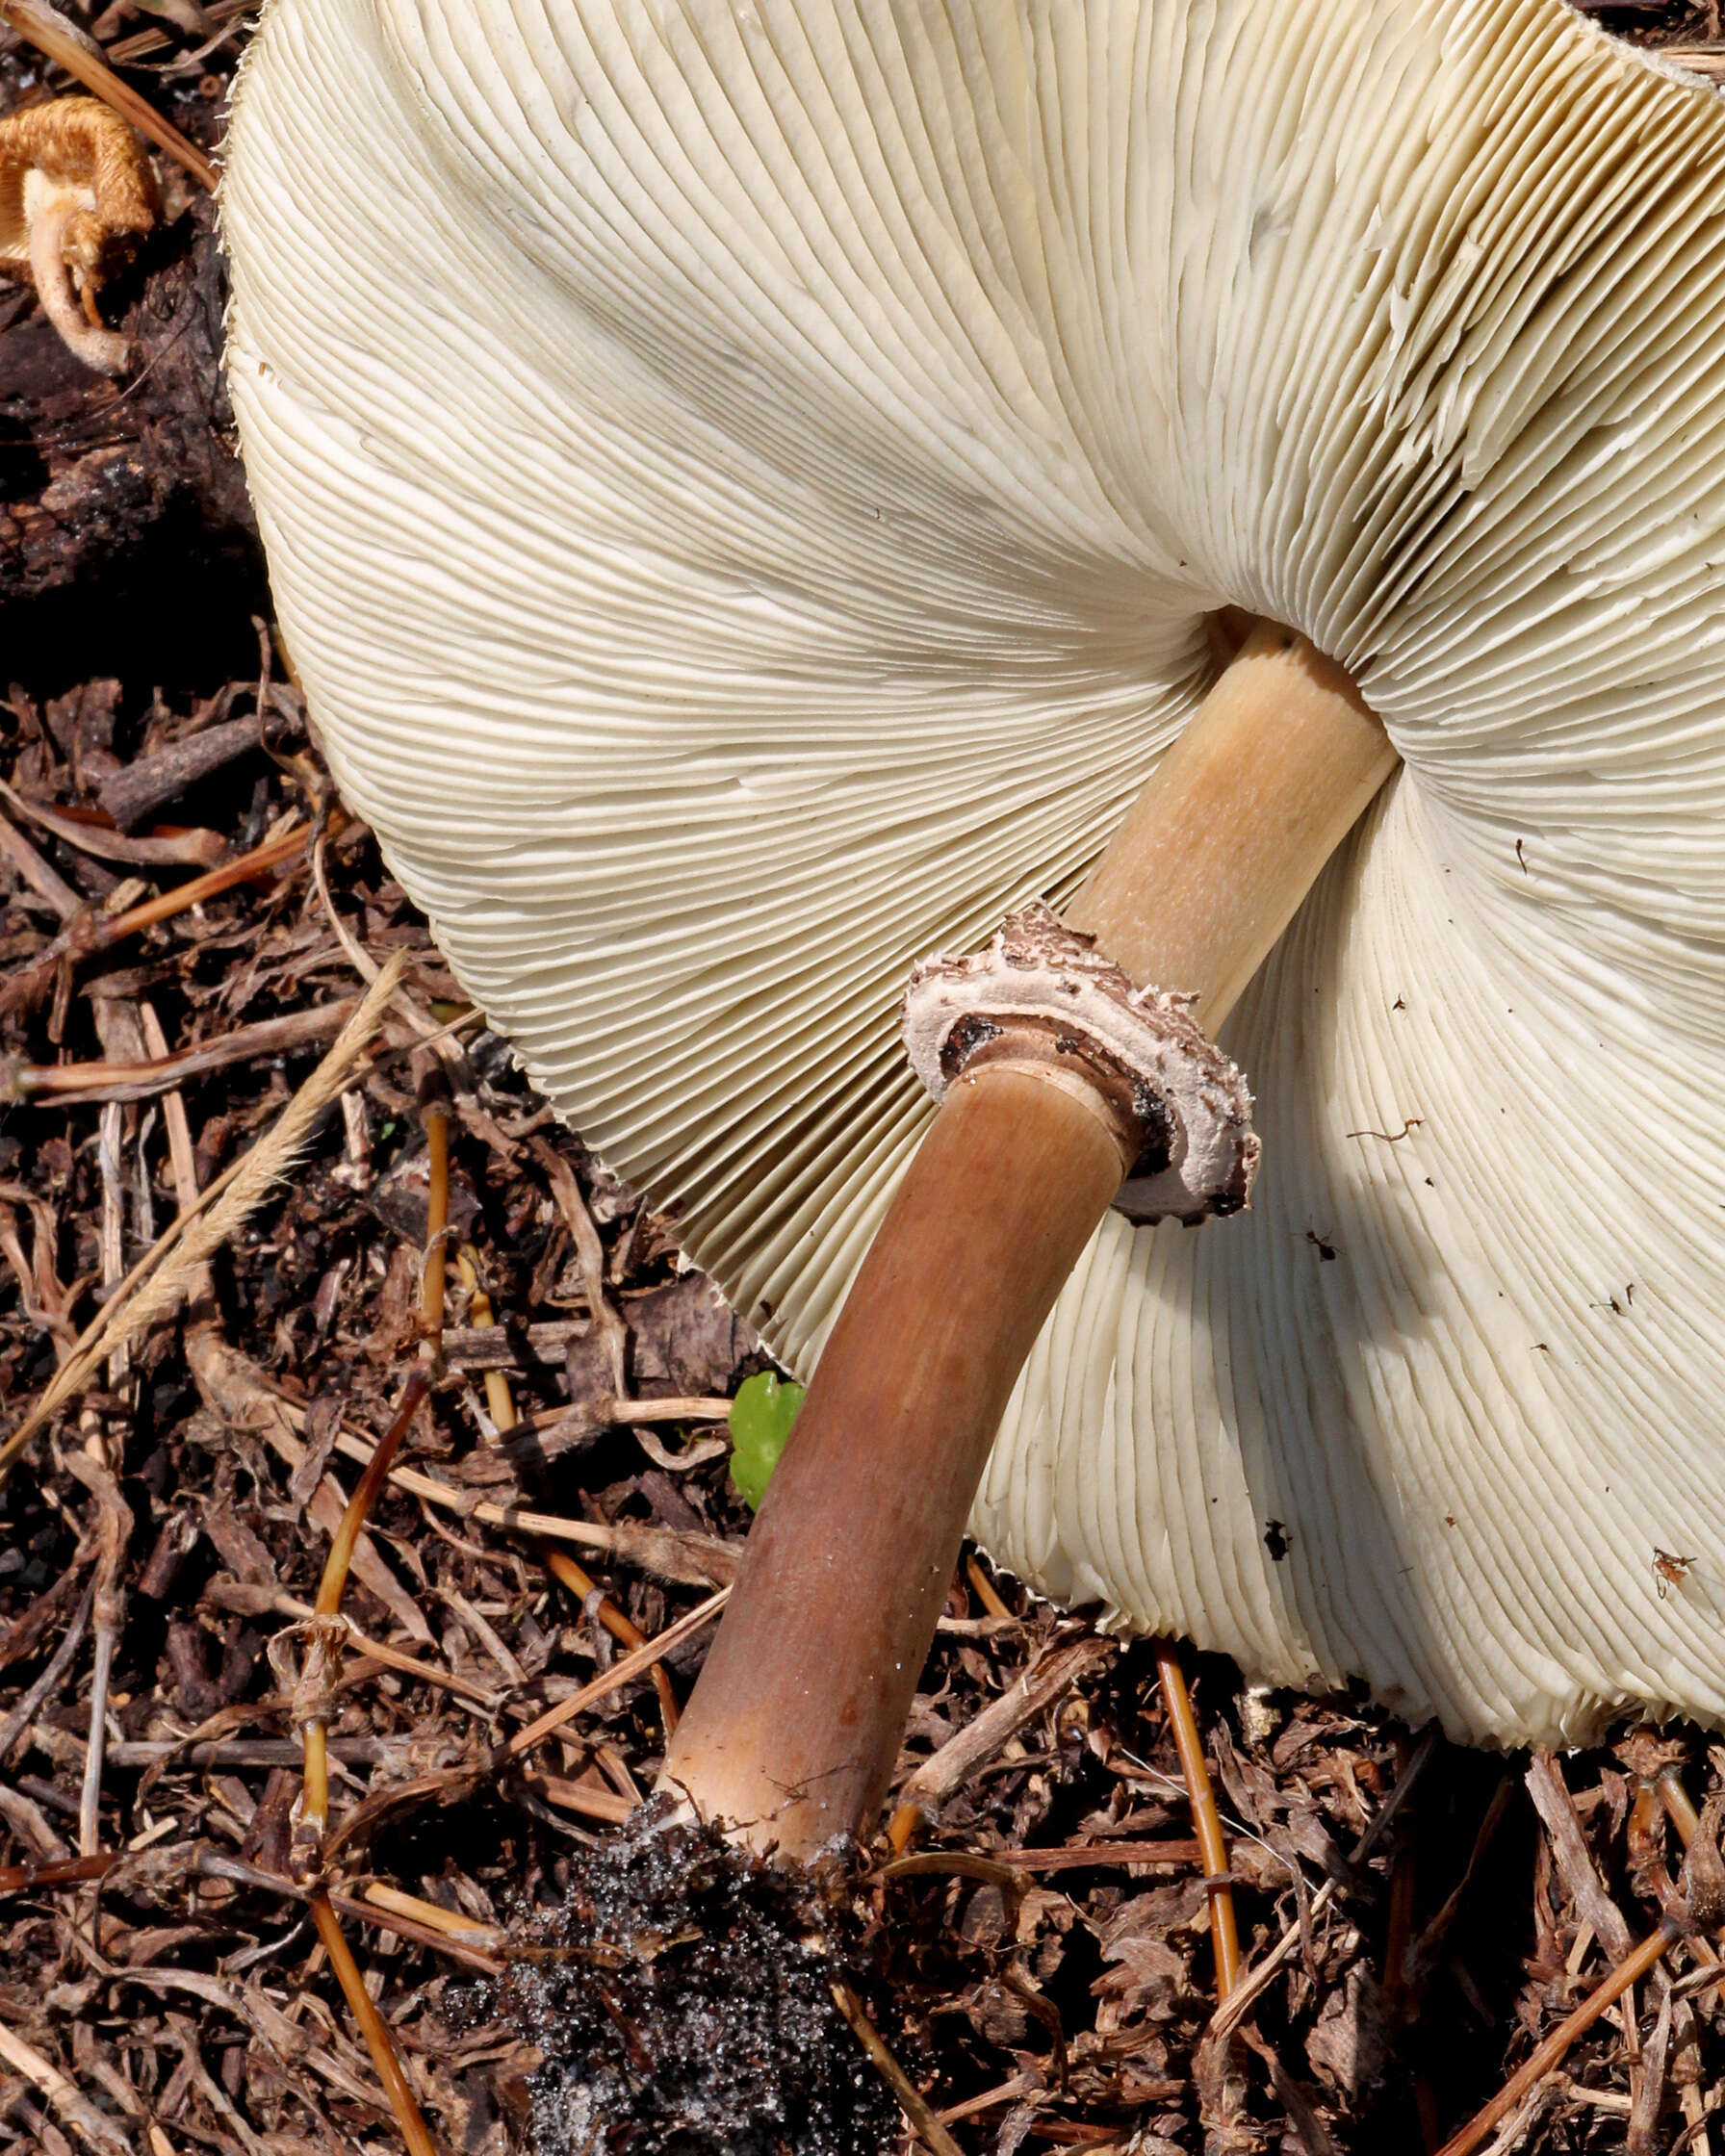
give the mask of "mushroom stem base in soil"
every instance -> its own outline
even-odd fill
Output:
[[[881,1804],[990,1446],[1019,1371],[1063,1282],[1119,1193],[1139,1219],[1231,1212],[1245,1202],[1255,1156],[1244,1086],[1196,1026],[1220,1022],[1397,758],[1348,676],[1289,630],[1257,628],[1158,769],[1060,925],[1041,912],[1011,924],[988,958],[919,967],[908,1006],[913,1056],[943,1099],[841,1310],[751,1537],[734,1595],[667,1757],[663,1783],[754,1847],[804,1860],[836,1836],[865,1831]]]

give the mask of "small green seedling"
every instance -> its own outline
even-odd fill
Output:
[[[806,1388],[796,1382],[783,1379],[773,1371],[751,1376],[739,1388],[730,1406],[728,1420],[734,1446],[729,1474],[734,1484],[752,1510],[758,1510],[804,1399]]]

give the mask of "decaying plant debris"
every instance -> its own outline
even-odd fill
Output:
[[[652,1778],[708,1630],[528,1743],[524,1732],[725,1587],[748,1514],[727,1481],[715,1406],[763,1358],[655,1219],[536,1103],[457,993],[362,828],[337,819],[269,621],[216,369],[221,284],[207,198],[164,169],[165,218],[109,295],[145,362],[117,384],[78,374],[22,288],[0,287],[0,859],[10,888],[0,940],[7,1109],[0,1122],[0,1431],[15,1428],[116,1282],[200,1190],[274,1123],[365,988],[354,962],[405,955],[404,992],[297,1170],[31,1447],[0,1496],[0,2134],[28,2149],[292,2151],[399,2145],[374,2073],[322,1956],[293,1867],[297,1642],[343,1504],[418,1355],[427,1191],[422,1098],[440,1071],[455,1116],[446,1370],[361,1542],[344,1609],[352,1626],[329,1729],[333,1898],[439,2144],[476,2152],[529,2146],[536,2105],[572,2148],[743,2147],[742,2053],[819,2049],[802,2094],[795,2148],[910,2145],[884,2081],[817,1996],[839,1964],[811,1945],[781,1998],[748,1952],[752,1890],[715,1865],[674,1921],[644,1895],[663,1843],[609,1840]],[[971,1564],[957,1578],[901,1761],[897,1831],[833,1881],[821,1922],[843,1934],[852,1997],[957,2148],[1419,2150],[1458,2128],[1661,1920],[1717,1928],[1725,1753],[1692,1731],[1532,1762],[1458,1753],[1352,1701],[1249,1695],[1221,1660],[1197,1665],[1197,1713],[1227,1822],[1245,1965],[1272,1973],[1218,2036],[1206,1888],[1147,1643],[1114,1645]],[[1708,1930],[1679,1940],[1480,2143],[1542,2151],[1709,2149],[1725,2054]],[[184,132],[211,145],[245,16],[227,4],[134,12],[120,0],[92,28]],[[703,2142],[623,2102],[708,2040],[734,2108]],[[265,845],[274,863],[187,911],[103,940],[101,922]],[[1707,6],[1604,11],[1609,28],[1718,38]],[[0,110],[66,87],[24,49],[0,45]],[[554,2055],[598,2056],[591,2132]],[[89,1771],[91,1691],[106,1662],[100,1772]]]

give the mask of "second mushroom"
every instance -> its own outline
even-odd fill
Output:
[[[67,346],[89,367],[109,374],[124,371],[130,351],[125,336],[103,325],[96,297],[120,254],[151,229],[159,211],[158,192],[146,150],[130,125],[108,106],[93,98],[70,95],[0,117],[0,275],[33,283],[42,309]]]

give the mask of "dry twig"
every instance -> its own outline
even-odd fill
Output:
[[[652,1669],[660,1658],[714,1619],[728,1601],[732,1590],[725,1586],[636,1650],[511,1737],[504,1748],[505,1758],[518,1758],[553,1732],[601,1699]]]
[[[102,2156],[127,2156],[128,2143],[116,2124],[82,2093],[53,2064],[28,2044],[13,2031],[0,2021],[0,2060],[42,2091],[52,2110]]]
[[[1203,1753],[1203,1748],[1176,1648],[1161,1641],[1156,1646],[1157,1668],[1165,1707],[1186,1782],[1197,1835],[1203,1848],[1211,1911],[1218,2001],[1226,2000],[1239,1979],[1238,1933],[1229,1879],[1227,1849]]]
[[[1573,2045],[1625,1991],[1655,1966],[1683,1933],[1683,1927],[1668,1918],[1604,1979],[1581,2005],[1542,2042],[1504,2088],[1443,2145],[1437,2156],[1471,2156],[1496,2125],[1527,2096],[1544,2077],[1558,2067]]]
[[[648,1644],[643,1634],[587,1573],[569,1554],[552,1548],[542,1548],[542,1558],[553,1575],[586,1605],[590,1604],[595,1616],[614,1640],[629,1649],[642,1649]],[[667,1736],[677,1728],[679,1708],[670,1679],[661,1662],[654,1662],[651,1673],[657,1697],[662,1724]]]
[[[0,1099],[17,1100],[54,1095],[62,1105],[99,1101],[120,1102],[145,1099],[178,1087],[188,1079],[245,1061],[271,1057],[327,1040],[338,1033],[355,1013],[357,998],[348,998],[236,1029],[219,1039],[172,1053],[165,1049],[148,1062],[134,1064],[96,1062],[40,1065],[0,1058]]]
[[[862,2004],[851,1987],[839,1980],[830,1985],[835,2003],[870,2060],[892,2090],[919,2140],[938,2156],[964,2156],[961,2149],[880,2038]]]

